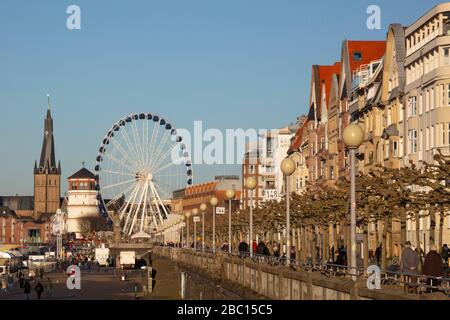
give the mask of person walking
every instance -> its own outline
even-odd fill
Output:
[[[4,276],[3,278],[2,276],[1,281],[1,290],[2,296],[5,295],[6,295],[7,291],[7,286],[8,288],[7,282]]]
[[[41,267],[38,271],[40,280],[43,280],[44,274],[44,269],[42,268]]]
[[[38,300],[41,300],[41,297],[44,290],[44,288],[41,282],[39,280],[35,287],[35,290],[37,294]]]
[[[430,250],[426,256],[423,267],[423,274],[427,276],[427,286],[436,286],[440,284],[440,280],[429,278],[432,277],[438,278],[443,277],[444,271],[442,263],[442,259],[437,250],[437,246],[433,244],[430,246]]]
[[[280,257],[280,251],[278,246],[275,242],[274,244],[273,247],[273,256],[276,257]]]
[[[8,289],[11,290],[13,289],[14,283],[14,279],[12,275],[10,274],[8,274],[7,279]]]
[[[249,250],[249,247],[245,240],[242,240],[239,245],[238,248],[240,255],[241,258],[244,258],[246,254]]]
[[[379,266],[381,265],[382,251],[382,245],[380,244],[376,249],[375,253],[376,261],[377,265]]]
[[[26,278],[24,285],[24,293],[26,297],[26,300],[29,300],[29,295],[31,291],[31,285],[29,280],[27,279]]]
[[[24,275],[21,270],[20,272],[19,270],[18,278],[20,289],[23,289],[24,287]]]
[[[450,251],[447,245],[448,244],[444,244],[442,248],[442,258],[444,262],[444,264],[448,266],[449,255],[449,251]]]
[[[47,278],[46,289],[46,293],[49,298],[53,297],[52,296],[53,290],[53,284],[50,278],[48,276]]]
[[[336,258],[335,264],[339,266],[345,266],[347,265],[346,260],[346,254],[345,250],[343,246],[341,246],[338,250],[338,254]]]
[[[417,281],[417,275],[419,262],[419,258],[418,253],[411,248],[411,241],[406,241],[402,255],[401,266],[401,270],[404,277],[405,287],[405,291],[410,292],[413,288],[410,284]]]

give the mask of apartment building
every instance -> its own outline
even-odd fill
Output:
[[[408,165],[409,160],[420,165],[421,161],[433,162],[433,156],[438,148],[449,155],[450,148],[450,19],[450,3],[444,3],[434,7],[411,25],[405,29],[406,55],[404,65],[406,75],[405,92],[405,109],[404,113],[405,121],[405,142],[404,149],[405,155],[403,165]]]
[[[245,188],[245,182],[248,177],[254,177],[258,181],[256,189],[253,192],[253,206],[257,206],[262,202],[273,200],[280,200],[284,189],[284,178],[280,168],[282,160],[286,157],[290,146],[293,135],[288,127],[269,131],[261,135],[258,140],[250,142],[246,147],[242,167],[242,208],[245,209],[250,206],[250,191]]]

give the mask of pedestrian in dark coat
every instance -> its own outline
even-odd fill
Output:
[[[29,295],[31,291],[31,285],[28,279],[26,279],[24,285],[24,292],[26,296],[26,300],[29,300]]]
[[[35,290],[37,294],[38,300],[41,300],[41,296],[44,290],[44,288],[40,281],[36,284],[35,289]]]
[[[256,250],[256,254],[260,255],[264,255],[264,249],[265,245],[263,241],[260,241],[257,246]]]
[[[245,255],[245,253],[247,253],[249,249],[248,245],[245,241],[241,241],[238,247],[239,252],[241,257],[244,257]]]
[[[450,251],[447,245],[448,244],[444,244],[442,250],[442,257],[444,261],[445,264],[448,264],[449,256],[449,251]]]
[[[19,285],[22,290],[24,287],[24,282],[25,282],[23,273],[21,271],[20,274],[18,276]]]
[[[444,273],[442,261],[441,257],[437,251],[437,245],[431,245],[430,250],[426,256],[423,267],[423,274],[430,277],[442,277]],[[438,285],[439,281],[435,279],[427,278],[427,285]]]

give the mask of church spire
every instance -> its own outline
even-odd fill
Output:
[[[50,104],[50,97],[51,96],[47,95],[48,108],[47,109],[47,115],[44,124],[44,136],[42,148],[41,155],[38,168],[37,167],[36,173],[60,173],[56,163],[55,154],[54,140],[53,131],[53,120],[51,115]]]

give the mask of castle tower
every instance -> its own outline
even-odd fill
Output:
[[[60,183],[61,167],[60,163],[56,164],[53,130],[53,120],[51,116],[50,104],[50,100],[48,95],[48,107],[44,127],[44,136],[42,149],[40,158],[39,165],[35,161],[34,170],[34,218],[37,219],[43,214],[50,213],[55,213],[60,207]]]
[[[77,239],[81,239],[85,233],[99,230],[96,230],[100,223],[101,218],[99,210],[99,204],[97,198],[97,192],[95,189],[95,175],[84,167],[83,168],[68,178],[69,188],[69,192],[67,210],[68,213],[67,228],[68,233],[75,233]]]

